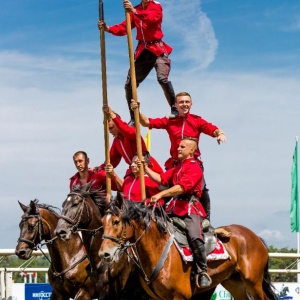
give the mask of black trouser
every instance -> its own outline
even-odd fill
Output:
[[[170,64],[171,62],[167,55],[165,54],[158,56],[146,49],[145,48],[139,56],[135,61],[136,84],[137,88],[141,82],[143,82],[153,68],[156,70],[157,80],[161,86],[167,99],[170,106],[174,105],[175,99],[175,94],[172,86],[168,79],[170,71]],[[134,114],[130,107],[132,96],[132,91],[130,69],[128,72],[127,79],[125,85],[126,99],[128,104],[131,117],[133,118]]]

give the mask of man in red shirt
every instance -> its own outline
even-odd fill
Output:
[[[136,136],[136,127],[130,126],[125,122],[108,106],[103,106],[103,110],[107,115],[109,119],[108,128],[110,132],[114,137],[110,150],[110,164],[115,168],[118,166],[122,158],[123,158],[128,165],[128,170],[127,168],[126,174],[131,173],[130,166],[134,157],[137,153]],[[157,161],[150,155],[150,162],[149,166],[154,170],[159,173],[163,171],[161,167]],[[142,151],[144,155],[149,154],[145,143],[142,137],[141,138]],[[104,170],[105,164],[100,165],[100,169]]]
[[[200,142],[200,134],[203,133],[212,137],[216,137],[219,144],[222,142],[226,142],[226,134],[215,125],[208,122],[199,116],[189,112],[192,106],[192,100],[190,94],[186,92],[181,92],[176,95],[175,105],[178,111],[178,114],[173,120],[166,117],[160,118],[149,118],[140,112],[140,124],[151,129],[153,128],[158,129],[165,129],[168,133],[171,144],[170,153],[171,157],[165,162],[165,168],[169,169],[177,164],[177,152],[178,146],[182,138],[187,137],[191,137],[197,141],[198,147],[194,152],[194,156],[198,161],[203,170],[203,164],[200,157],[199,140]],[[202,189],[203,187],[201,201],[207,214],[207,219],[210,220],[210,199],[206,185],[205,180],[203,175]],[[131,109],[137,109],[139,103],[132,100]]]
[[[75,165],[78,172],[70,178],[70,184],[69,186],[71,191],[75,188],[85,185],[90,182],[92,182],[91,188],[94,190],[103,190],[104,193],[106,193],[106,175],[104,170],[100,170],[99,172],[95,173],[91,170],[90,170],[88,166],[89,164],[89,159],[85,151],[77,151],[73,156],[73,160]]]
[[[151,0],[142,0],[140,4],[134,7],[129,0],[124,0],[124,8],[130,13],[131,29],[136,28],[136,38],[139,42],[135,51],[135,63],[136,81],[137,87],[148,75],[154,67],[157,75],[157,79],[163,90],[166,98],[171,108],[171,113],[170,118],[174,118],[177,113],[175,105],[175,94],[171,83],[168,79],[170,68],[170,62],[169,55],[172,51],[172,49],[169,45],[162,41],[164,35],[162,31],[162,23],[163,15],[161,3]],[[126,27],[126,20],[117,25],[109,26],[104,21],[99,21],[98,24],[99,29],[104,28],[105,31],[117,36],[123,36],[127,34]],[[126,97],[131,118],[129,124],[134,126],[134,115],[130,107],[132,97],[131,76],[129,70],[125,87]]]
[[[200,275],[200,287],[209,287],[212,281],[207,273],[207,262],[203,234],[201,224],[202,218],[206,216],[206,214],[199,200],[202,192],[202,180],[203,174],[202,169],[197,160],[195,159],[194,154],[197,149],[197,142],[190,138],[185,138],[180,141],[178,148],[178,163],[174,168],[170,169],[163,173],[157,174],[145,165],[145,172],[156,182],[165,186],[170,185],[170,188],[163,190],[151,197],[151,202],[155,202],[164,197],[173,197],[167,204],[166,212],[179,217],[185,222],[188,240],[192,249],[197,268],[196,273]]]

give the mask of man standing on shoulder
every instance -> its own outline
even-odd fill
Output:
[[[140,4],[133,7],[132,3],[128,0],[124,0],[123,4],[125,9],[130,13],[131,29],[136,28],[136,38],[139,42],[135,51],[135,63],[136,81],[137,87],[148,75],[154,67],[157,75],[157,79],[163,90],[166,98],[171,108],[171,113],[170,118],[174,118],[178,114],[174,105],[175,101],[175,95],[173,87],[168,78],[170,70],[170,61],[169,56],[173,49],[169,45],[162,41],[163,36],[162,27],[163,11],[162,6],[159,2],[151,0],[142,0]],[[117,25],[109,26],[104,22],[102,21],[98,21],[98,29],[104,28],[105,31],[117,36],[123,36],[127,34],[126,27],[126,20]],[[126,97],[131,118],[129,123],[132,127],[134,124],[134,115],[130,107],[132,96],[132,92],[130,71],[129,69],[125,87]]]
[[[172,119],[166,117],[160,118],[149,118],[140,112],[140,124],[151,129],[153,128],[158,129],[163,129],[167,131],[171,144],[170,153],[171,157],[165,162],[165,167],[167,170],[173,167],[178,163],[177,152],[180,141],[185,137],[189,137],[194,139],[197,141],[198,147],[194,152],[194,158],[197,159],[203,171],[203,164],[201,160],[199,146],[200,134],[203,133],[212,137],[216,138],[218,143],[226,142],[226,136],[224,132],[215,125],[208,122],[199,116],[189,112],[192,106],[192,100],[190,94],[186,92],[181,92],[176,95],[175,105],[178,111],[178,115]],[[210,219],[210,199],[206,185],[205,180],[203,175],[201,202],[206,212],[208,221]],[[132,100],[131,109],[138,109],[139,103]]]
[[[201,196],[202,189],[201,185],[203,176],[202,169],[197,161],[194,157],[194,154],[197,149],[197,142],[190,138],[185,138],[180,141],[178,148],[178,163],[174,168],[170,169],[164,173],[156,173],[145,164],[145,172],[156,182],[164,186],[168,185],[172,187],[161,191],[151,197],[151,202],[155,202],[165,197],[173,197],[167,205],[166,212],[170,214],[181,218],[184,222],[186,226],[187,235],[189,243],[192,249],[196,266],[196,275],[200,274],[200,284],[198,275],[195,281],[199,287],[209,287],[211,284],[211,279],[207,272],[207,263],[205,247],[201,223],[202,219],[206,214],[199,200]]]

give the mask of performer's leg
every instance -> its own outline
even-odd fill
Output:
[[[178,111],[176,107],[175,106],[175,94],[171,81],[168,80],[168,78],[170,70],[170,60],[167,55],[163,55],[157,58],[155,66],[155,67],[157,75],[157,79],[163,90],[168,103],[171,108],[171,113],[170,118],[175,118],[178,113]]]

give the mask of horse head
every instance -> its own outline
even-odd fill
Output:
[[[37,250],[37,245],[41,242],[42,238],[42,222],[40,217],[39,208],[37,204],[39,200],[31,200],[29,206],[27,206],[19,202],[18,202],[20,206],[24,213],[21,218],[19,225],[20,230],[20,234],[17,245],[15,250],[15,254],[21,259],[27,260],[31,257],[33,250]]]
[[[146,226],[150,221],[150,217],[145,206],[143,204],[130,201],[124,201],[120,193],[118,193],[116,198],[111,201],[105,215],[102,219],[104,233],[102,237],[103,239],[100,249],[98,253],[100,257],[104,262],[108,263],[119,260],[120,254],[130,246],[134,245],[140,239],[137,236],[141,230],[146,231]],[[145,216],[147,220],[144,220]]]
[[[81,187],[77,187],[70,192],[67,196],[66,200],[62,203],[62,212],[59,221],[55,230],[56,235],[65,240],[69,240],[72,232],[76,232],[82,228],[87,228],[92,222],[94,213],[98,214],[101,220],[101,212],[103,215],[107,205],[105,196],[103,191],[95,191],[91,190],[91,182],[86,185]]]

